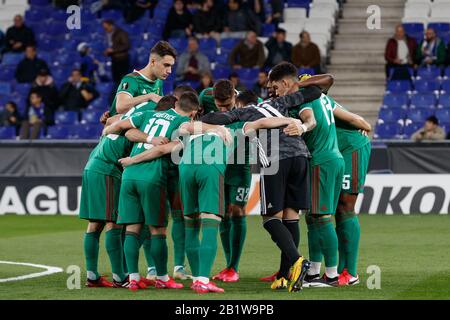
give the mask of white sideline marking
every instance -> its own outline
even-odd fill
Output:
[[[49,266],[36,264],[17,262],[5,261],[1,261],[0,259],[0,264],[22,265],[31,267],[40,268],[46,269],[46,271],[34,273],[29,274],[16,277],[7,278],[3,279],[0,279],[0,283],[5,282],[24,280],[28,279],[33,278],[49,275],[56,273],[63,272],[63,269],[58,267]]]

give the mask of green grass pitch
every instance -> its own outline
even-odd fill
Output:
[[[60,267],[66,270],[69,265],[77,265],[81,267],[81,289],[70,290],[65,286],[69,275],[65,272],[27,280],[0,283],[0,299],[256,299],[390,299],[450,299],[450,282],[448,246],[450,242],[450,217],[434,215],[388,216],[372,216],[364,215],[360,217],[362,238],[360,248],[359,271],[361,282],[358,286],[351,287],[320,289],[305,289],[298,293],[291,293],[271,290],[268,283],[258,281],[259,277],[268,275],[276,270],[279,262],[279,253],[261,225],[260,217],[249,217],[249,226],[247,240],[241,264],[241,282],[223,285],[226,291],[224,294],[197,295],[188,288],[189,282],[185,282],[185,288],[181,290],[158,290],[153,288],[136,292],[120,289],[101,288],[89,289],[84,287],[85,272],[82,245],[82,239],[86,223],[76,217],[54,216],[0,216],[0,260],[41,264]],[[0,280],[43,270],[29,267],[0,264]],[[367,280],[370,275],[366,273],[367,266],[377,265],[381,271],[381,289],[368,289]],[[103,274],[110,275],[110,269],[102,237],[99,270]],[[302,218],[301,229],[301,251],[307,254],[307,245],[306,226]],[[224,261],[220,246],[213,272],[219,271],[223,267]],[[146,269],[145,260],[141,254],[141,270],[143,274]],[[173,267],[171,257],[169,257],[169,271]]]

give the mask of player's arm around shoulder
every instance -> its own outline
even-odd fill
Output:
[[[168,143],[162,144],[155,146],[150,149],[143,152],[132,157],[128,157],[119,159],[119,163],[124,167],[126,167],[135,164],[144,162],[148,162],[161,157],[167,154],[178,151],[183,147],[182,143],[178,140],[175,140]]]
[[[370,132],[372,129],[370,124],[362,117],[346,110],[337,105],[334,109],[333,112],[334,117],[340,120],[349,124],[357,129],[358,129],[362,130],[366,132]]]
[[[231,143],[233,139],[229,130],[225,127],[221,125],[217,125],[205,123],[201,121],[189,121],[191,122],[186,122],[179,126],[179,135],[187,135],[187,134],[191,135],[202,134],[212,132],[218,135],[226,143]]]
[[[282,127],[291,125],[296,128],[297,124],[301,126],[301,122],[297,119],[290,118],[284,117],[274,117],[272,118],[263,118],[250,122],[246,122],[243,126],[242,130],[245,135],[249,135],[256,131],[260,129],[270,129]],[[301,131],[298,135],[301,135]]]
[[[315,128],[317,124],[312,107],[307,104],[301,107],[298,115],[303,124],[305,130],[303,131],[305,132],[313,130]]]

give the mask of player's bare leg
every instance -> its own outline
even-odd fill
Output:
[[[98,273],[98,265],[99,245],[99,241],[100,235],[105,225],[105,222],[99,221],[90,220],[88,224],[86,232],[84,238],[84,250],[86,262],[87,279],[86,284],[87,287],[111,287],[112,283],[108,281]]]
[[[130,279],[129,289],[133,291],[140,289],[144,289],[147,287],[145,283],[142,282],[140,277],[138,264],[139,262],[140,235],[142,224],[130,224],[126,226],[124,246],[124,251],[126,263],[129,274],[129,281]]]
[[[173,278],[169,277],[167,268],[168,258],[168,250],[166,238],[167,227],[148,226],[151,234],[151,253],[154,259],[157,275],[155,286],[156,288],[165,289],[179,289],[183,287],[183,285],[174,281]]]
[[[341,193],[340,196],[337,208],[336,217],[336,231],[338,238],[339,258],[338,271],[340,275],[339,278],[339,285],[354,285],[359,283],[359,278],[357,272],[357,264],[360,233],[360,225],[354,209],[358,194]]]

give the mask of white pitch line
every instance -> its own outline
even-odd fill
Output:
[[[28,279],[33,278],[49,275],[56,273],[63,272],[63,269],[58,267],[49,266],[36,264],[28,263],[17,262],[5,261],[1,261],[0,259],[0,264],[20,265],[38,268],[46,269],[46,271],[34,273],[29,274],[16,277],[6,278],[4,279],[0,279],[0,283],[5,282],[24,280]]]

